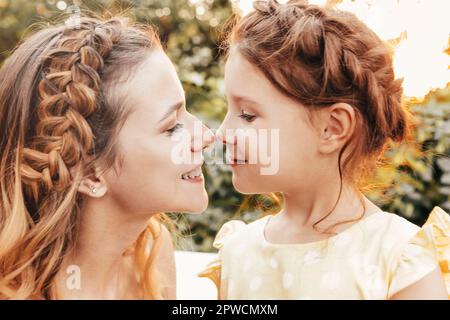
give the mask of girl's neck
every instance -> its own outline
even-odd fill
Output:
[[[320,223],[317,226],[322,230],[332,226],[337,223],[356,219],[364,217],[381,210],[361,193],[348,184],[343,183],[342,191],[338,202],[339,188],[339,184],[328,184],[325,186],[317,186],[317,188],[309,188],[307,191],[303,190],[284,194],[285,199],[284,208],[278,215],[279,217],[290,221],[296,225],[308,228],[313,226],[332,211],[330,215]]]
[[[335,234],[343,231],[359,220],[381,210],[374,204],[369,201],[366,197],[354,190],[349,186],[344,186],[339,201],[334,209],[328,217],[321,222],[317,223],[329,213],[333,208],[338,198],[339,190],[327,184],[326,188],[320,186],[315,190],[310,188],[306,191],[292,192],[285,195],[284,209],[278,214],[273,217],[271,217],[264,230],[264,235],[267,241],[271,243],[286,244],[293,244],[314,242],[326,239]]]

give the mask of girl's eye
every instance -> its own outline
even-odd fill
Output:
[[[254,115],[249,114],[244,112],[243,110],[242,113],[238,116],[248,122],[253,122],[256,118],[256,116]]]
[[[183,124],[179,123],[178,122],[175,126],[165,131],[170,135],[168,136],[171,136],[178,130],[182,128],[183,128]]]

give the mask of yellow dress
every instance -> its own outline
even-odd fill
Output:
[[[447,289],[450,294],[450,216],[439,207],[435,207],[424,226],[420,228],[400,216],[386,212],[379,212],[371,215],[354,224],[343,232],[324,240],[301,244],[275,244],[267,242],[264,236],[264,229],[271,216],[267,216],[247,225],[241,221],[235,220],[225,223],[215,238],[214,246],[219,249],[218,260],[211,263],[199,276],[210,278],[217,286],[220,299],[388,299],[401,290],[416,282],[440,266],[446,281]]]

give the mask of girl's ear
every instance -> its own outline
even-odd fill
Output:
[[[92,172],[92,174],[82,179],[80,183],[78,188],[78,192],[91,197],[96,198],[100,198],[104,196],[107,192],[108,188],[105,180],[99,169],[95,167],[95,172]]]
[[[326,109],[322,117],[322,123],[319,140],[319,152],[326,154],[334,153],[341,149],[350,138],[352,136],[355,129],[356,121],[356,114],[354,108],[348,104],[344,103],[337,103]]]

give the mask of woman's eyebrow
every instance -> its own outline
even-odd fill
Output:
[[[164,116],[158,121],[161,122],[168,118],[172,113],[177,111],[184,106],[184,102],[179,102],[170,107],[169,107],[168,111],[164,114]]]

